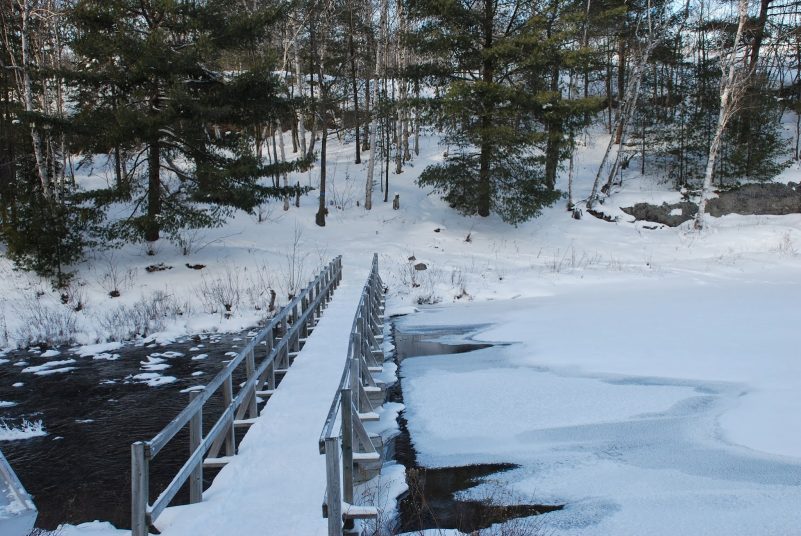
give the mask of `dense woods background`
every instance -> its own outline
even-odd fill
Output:
[[[319,200],[316,224],[326,225],[326,151],[330,138],[352,147],[354,162],[368,166],[361,206],[369,211],[379,193],[388,202],[391,179],[419,154],[422,130],[442,131],[444,160],[423,170],[418,184],[437,190],[458,212],[486,216],[494,212],[513,225],[536,216],[542,208],[564,198],[568,209],[599,203],[633,162],[641,173],[658,174],[699,202],[696,228],[704,226],[704,205],[712,190],[772,179],[799,154],[801,98],[801,3],[796,0],[741,0],[737,2],[638,0],[304,0],[281,2],[249,0],[0,0],[0,235],[16,264],[53,278],[57,286],[69,281],[69,267],[91,245],[179,238],[181,229],[221,225],[234,210],[256,211],[271,198],[283,203],[284,210],[311,187],[290,181],[290,172],[313,168]],[[572,188],[573,155],[588,132],[603,129],[612,135],[588,199],[574,199]],[[111,180],[101,188],[75,184],[81,166],[105,167]],[[781,121],[794,121],[796,135],[788,140]],[[557,177],[567,175],[567,190],[557,191]]]

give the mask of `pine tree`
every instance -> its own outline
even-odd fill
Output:
[[[172,235],[182,228],[219,225],[232,208],[251,210],[265,199],[291,193],[274,185],[262,185],[258,179],[285,170],[306,168],[310,161],[305,158],[289,163],[262,164],[254,149],[253,125],[273,122],[287,112],[291,102],[280,97],[281,83],[274,71],[273,59],[267,54],[244,56],[243,51],[262,50],[266,30],[279,20],[280,11],[265,9],[244,13],[236,0],[210,0],[206,2],[190,2],[119,0],[80,0],[74,10],[76,34],[73,47],[77,55],[78,114],[75,122],[87,148],[97,153],[124,146],[134,155],[125,174],[133,179],[130,191],[136,208],[129,218],[116,223],[113,234],[129,239],[158,240],[162,232]],[[250,62],[244,73],[226,70],[225,58],[239,54]],[[130,192],[107,191],[103,200],[114,200]]]
[[[420,26],[413,39],[420,54],[434,57],[428,65],[428,75],[447,87],[440,102],[435,102],[446,129],[447,155],[443,163],[430,166],[422,173],[418,182],[441,193],[451,206],[466,214],[489,215],[492,210],[508,222],[519,223],[537,215],[543,207],[554,203],[561,195],[555,186],[557,170],[570,151],[571,144],[565,142],[565,135],[598,106],[598,100],[590,98],[565,99],[560,77],[563,69],[576,68],[587,60],[582,51],[571,51],[567,45],[581,36],[580,16],[584,13],[584,3],[553,0],[540,3],[493,0],[466,2],[456,0],[442,3],[412,2],[410,11]]]

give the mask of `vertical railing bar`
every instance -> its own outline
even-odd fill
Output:
[[[227,430],[225,433],[225,446],[226,456],[235,456],[236,450],[234,420],[232,417]],[[233,402],[233,394],[232,379],[230,374],[226,379],[223,385],[223,398],[224,408],[230,407]]]
[[[254,418],[258,417],[258,411],[256,391],[258,390],[258,382],[253,384],[254,385],[248,401],[248,418]],[[246,358],[246,373],[248,382],[256,373],[255,358],[255,351],[251,349]]]
[[[203,461],[201,457],[192,472],[189,483],[190,497],[190,503],[197,503],[202,501],[203,485]],[[190,428],[189,449],[190,457],[200,447],[202,440],[202,406],[193,417],[190,423]],[[201,391],[190,391],[190,402],[201,395]]]
[[[131,532],[133,536],[148,536],[148,517],[149,481],[148,451],[146,442],[139,441],[132,444],[131,449],[132,472],[131,476],[132,494],[131,524],[132,528]]]
[[[342,504],[341,495],[340,472],[339,437],[331,437],[325,439],[326,472],[327,488],[326,498],[328,515],[328,532],[329,536],[342,536]]]
[[[342,438],[343,490],[343,499],[345,503],[353,504],[353,488],[354,482],[353,473],[354,469],[353,460],[353,402],[351,389],[342,389],[341,394]]]

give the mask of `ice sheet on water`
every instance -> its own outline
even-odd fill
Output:
[[[591,314],[581,321],[582,340],[590,337],[594,345],[576,345],[574,311],[576,304],[562,298],[559,303],[499,304],[459,309],[458,320],[476,321],[477,309],[486,308],[486,315],[501,323],[481,334],[494,340],[510,340],[516,335],[523,343],[475,351],[457,356],[434,356],[403,360],[401,367],[408,426],[421,465],[444,466],[502,461],[520,464],[522,468],[495,476],[492,482],[469,491],[474,498],[493,495],[499,488],[510,489],[540,504],[566,504],[565,510],[541,516],[544,533],[585,535],[620,534],[722,534],[793,533],[801,521],[801,514],[795,505],[801,503],[801,461],[762,453],[732,444],[721,433],[721,417],[734,418],[751,390],[740,379],[744,377],[764,387],[769,400],[788,402],[787,408],[798,396],[777,388],[790,378],[776,372],[790,369],[788,347],[778,346],[770,361],[747,359],[751,340],[735,345],[714,338],[703,344],[703,359],[686,357],[646,341],[661,329],[650,320],[622,337],[608,324],[633,305],[619,296],[616,302],[604,302],[605,315]],[[777,337],[787,338],[791,330],[789,316],[773,319],[769,330]],[[791,449],[797,430],[789,430],[785,443]],[[699,314],[710,313],[710,303],[705,303]],[[671,377],[660,377],[654,372],[669,371]],[[720,300],[724,293],[706,293]],[[737,295],[751,294],[740,286]],[[583,299],[582,308],[596,305]],[[762,419],[773,427],[775,418]],[[717,304],[717,312],[731,310]],[[744,444],[756,439],[746,434]],[[442,322],[445,314],[434,315]]]
[[[154,372],[146,372],[129,377],[137,383],[141,383],[153,387],[169,384],[177,381],[177,378],[172,376],[163,376]]]
[[[48,435],[41,420],[31,421],[23,418],[19,424],[10,423],[4,419],[0,419],[0,441],[23,440]]]
[[[40,375],[66,371],[62,368],[57,368],[76,363],[75,359],[65,359],[67,360],[52,361],[36,366],[30,366],[22,369],[22,373],[32,373]],[[73,368],[66,367],[70,370],[73,370]]]
[[[94,344],[81,346],[72,350],[72,352],[77,354],[82,357],[88,357],[111,352],[122,348],[123,344],[120,342],[110,342],[106,343]]]

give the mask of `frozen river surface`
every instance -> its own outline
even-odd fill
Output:
[[[616,535],[737,534],[800,534],[801,518],[801,460],[796,425],[801,361],[795,347],[799,286],[739,285],[673,285],[615,289],[537,299],[433,308],[397,320],[401,330],[409,332],[486,322],[463,337],[467,340],[511,343],[461,354],[420,357],[401,362],[408,429],[421,467],[461,466],[466,464],[513,463],[521,467],[492,475],[480,485],[465,492],[471,497],[509,503],[565,504],[565,509],[539,516],[533,526],[544,533]],[[635,313],[656,305],[668,314],[658,316]]]

